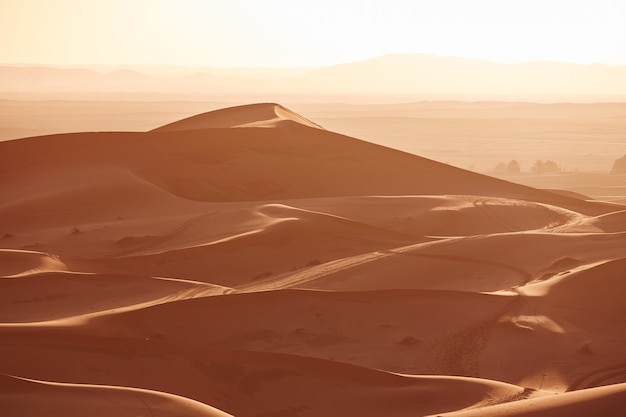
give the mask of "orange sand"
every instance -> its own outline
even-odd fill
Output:
[[[626,411],[626,312],[623,306],[626,241],[626,206],[514,184],[331,132],[278,104],[254,104],[202,114],[143,133],[118,132],[66,134],[0,141],[0,406],[12,416],[30,416],[54,413],[66,415],[241,416],[622,416]]]

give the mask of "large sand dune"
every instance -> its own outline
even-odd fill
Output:
[[[283,106],[267,103],[224,109],[187,118],[147,132],[73,133],[0,142],[0,404],[12,417],[56,413],[74,417],[83,415],[304,416],[514,416],[620,416],[626,413],[626,311],[623,306],[626,271],[626,206],[514,184],[328,131]]]

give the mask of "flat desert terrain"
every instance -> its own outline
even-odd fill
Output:
[[[227,107],[220,103],[107,104],[117,112],[101,112],[102,103],[60,105],[42,101],[36,105],[5,100],[0,145],[0,406],[4,416],[107,416],[380,417],[437,416],[554,417],[626,415],[626,179],[625,175],[609,175],[613,161],[625,153],[626,104],[422,103],[383,106],[267,103]],[[555,160],[562,170],[542,175],[529,172],[534,160]],[[522,171],[483,175],[509,160],[518,160]]]

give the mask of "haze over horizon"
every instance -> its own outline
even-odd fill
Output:
[[[626,65],[626,28],[621,20],[626,13],[626,3],[612,0],[588,1],[454,1],[383,2],[379,0],[330,2],[248,1],[148,0],[122,1],[33,0],[28,2],[9,0],[0,5],[0,36],[11,41],[0,44],[0,62],[8,64],[59,65],[171,65],[195,67],[245,68],[264,67],[320,67],[365,60],[384,55],[421,53],[510,63],[545,61],[585,64]]]

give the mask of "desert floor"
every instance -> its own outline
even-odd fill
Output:
[[[609,175],[613,161],[625,153],[626,104],[422,103],[395,105],[257,104],[226,108],[226,103],[182,102],[76,102],[4,100],[0,104],[0,277],[0,405],[7,416],[364,416],[623,416],[626,411],[626,204],[626,175]],[[541,175],[528,172],[536,160],[555,160],[562,170]],[[480,174],[515,158],[523,170],[498,174],[501,178]]]

